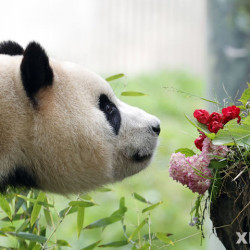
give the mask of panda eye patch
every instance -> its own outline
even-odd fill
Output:
[[[108,97],[104,94],[101,94],[99,98],[99,107],[102,112],[104,112],[106,118],[113,130],[116,135],[118,135],[121,123],[121,118],[120,113],[118,109],[115,104],[110,101]]]
[[[114,113],[116,109],[116,107],[112,106],[114,105],[106,104],[105,109],[106,113],[110,115],[112,115],[113,111]]]

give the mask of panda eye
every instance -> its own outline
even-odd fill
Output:
[[[114,106],[110,104],[106,104],[105,108],[105,112],[111,115],[115,110],[115,107]]]
[[[118,134],[120,128],[121,122],[121,116],[119,111],[115,104],[111,102],[107,96],[103,94],[101,94],[99,98],[99,106],[100,110],[104,113],[106,118],[113,130],[116,135]]]

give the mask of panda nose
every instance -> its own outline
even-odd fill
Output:
[[[157,134],[158,137],[160,133],[160,125],[156,125],[158,126],[152,126],[152,129],[155,134]]]

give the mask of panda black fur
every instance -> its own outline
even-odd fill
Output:
[[[121,180],[142,170],[150,163],[156,147],[160,130],[160,124],[158,119],[137,108],[128,105],[117,99],[108,83],[97,75],[76,64],[49,59],[44,50],[38,43],[32,42],[24,49],[15,42],[9,41],[0,44],[0,161],[0,191],[4,192],[8,186],[34,188],[62,194],[77,193],[89,190],[104,184]]]

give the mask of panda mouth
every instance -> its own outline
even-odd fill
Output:
[[[138,151],[137,153],[132,156],[132,160],[138,163],[139,163],[149,160],[152,156],[152,154],[144,155],[140,155]]]

